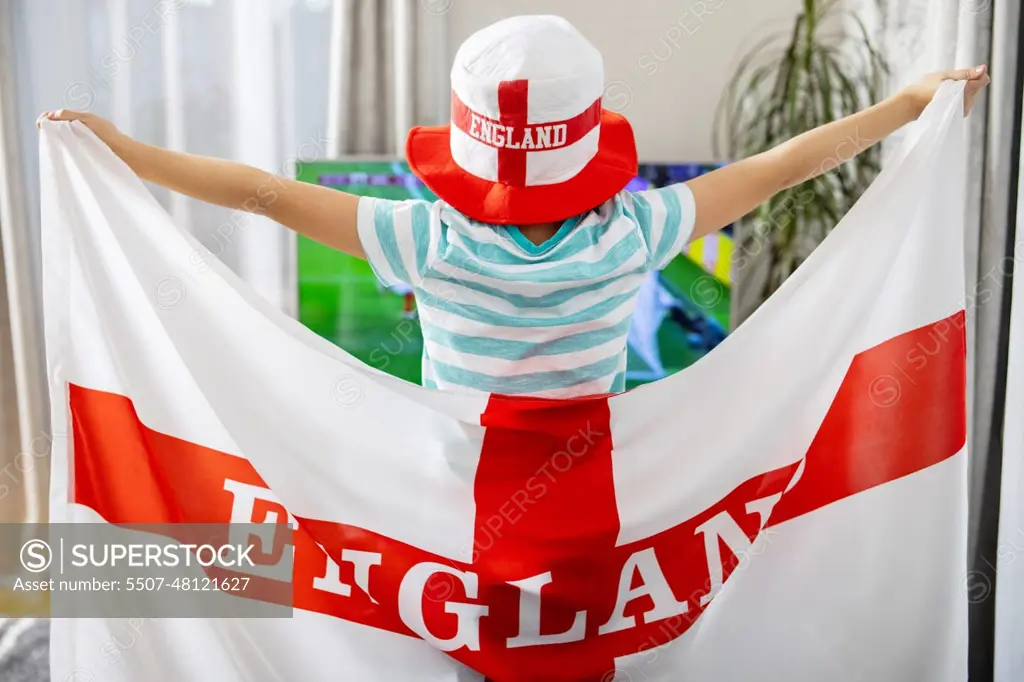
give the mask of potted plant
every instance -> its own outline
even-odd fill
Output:
[[[859,17],[845,8],[841,0],[805,0],[791,30],[766,37],[743,57],[720,102],[714,133],[717,155],[723,141],[727,159],[741,159],[767,150],[801,133],[864,109],[881,99],[888,67]],[[838,222],[875,178],[881,166],[881,151],[877,145],[852,159],[844,158],[838,148],[833,169],[776,195],[736,225],[733,270],[734,285],[732,322],[734,328],[776,290]]]

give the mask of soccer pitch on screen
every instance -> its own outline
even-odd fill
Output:
[[[422,341],[419,325],[406,292],[383,288],[365,261],[344,254],[298,235],[297,256],[298,313],[301,323],[371,366],[419,384]],[[691,364],[722,340],[728,331],[729,303],[728,261],[731,254],[731,239],[728,232],[694,243],[648,284],[657,288],[657,296],[644,296],[635,316],[638,323],[630,335],[627,382],[630,387],[665,376]],[[437,199],[411,172],[402,160],[348,159],[298,163],[297,179],[363,196],[398,200],[413,199]],[[640,190],[686,180],[712,168],[702,164],[644,164],[629,189]]]

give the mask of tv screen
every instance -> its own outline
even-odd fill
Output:
[[[388,288],[380,284],[367,263],[300,236],[297,251],[298,319],[312,330],[371,366],[419,384],[422,343],[412,291],[404,287]],[[729,264],[732,251],[732,232],[728,229],[692,243],[660,273],[652,273],[642,287],[628,338],[627,388],[667,376],[689,365],[720,343],[728,331],[730,296]],[[400,160],[340,160],[298,163],[297,179],[359,195],[393,199],[437,199]],[[636,191],[685,181],[718,167],[710,164],[643,164],[628,189]]]

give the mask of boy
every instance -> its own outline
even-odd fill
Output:
[[[503,20],[474,34],[458,50],[452,72],[452,118],[450,126],[412,129],[407,140],[407,158],[414,172],[441,200],[396,202],[359,197],[303,183],[285,181],[286,190],[267,195],[259,191],[268,174],[252,167],[168,151],[133,141],[95,115],[69,111],[45,112],[43,118],[84,123],[142,178],[204,201],[264,214],[287,227],[351,255],[367,259],[385,285],[406,284],[414,289],[424,335],[423,384],[438,388],[558,397],[616,392],[624,390],[627,332],[641,284],[649,271],[663,268],[686,244],[736,221],[774,194],[826,171],[839,150],[858,153],[919,116],[943,79],[967,80],[965,110],[989,81],[984,67],[932,75],[871,108],[801,135],[769,151],[677,185],[635,193],[624,190],[638,170],[631,126],[623,117],[601,108],[603,65],[599,52],[566,20],[552,16],[522,16]]]

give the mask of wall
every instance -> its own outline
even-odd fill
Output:
[[[788,31],[800,5],[800,0],[644,0],[629,2],[606,0],[485,0],[448,0],[451,55],[464,38],[491,22],[517,14],[560,14],[579,28],[604,54],[607,87],[605,106],[623,112],[634,126],[641,161],[714,161],[711,134],[717,105],[729,77],[745,52],[772,31]]]

